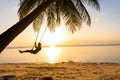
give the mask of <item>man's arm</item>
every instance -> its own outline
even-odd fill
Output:
[[[37,48],[36,41],[35,43],[35,48]]]

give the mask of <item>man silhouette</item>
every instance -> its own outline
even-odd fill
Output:
[[[37,47],[36,42],[35,45],[35,49],[28,50],[24,50],[24,51],[19,50],[20,53],[24,53],[28,52],[32,54],[37,54],[41,49],[41,43],[39,42]]]

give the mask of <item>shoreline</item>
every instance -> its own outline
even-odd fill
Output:
[[[82,62],[70,61],[65,62],[67,61],[63,62],[65,61],[61,62],[57,62],[53,63],[45,62],[17,62],[13,63],[13,62],[8,63],[4,62],[6,63],[0,63],[0,65],[3,64],[60,64],[69,63],[73,63],[86,64],[120,64],[120,62]]]

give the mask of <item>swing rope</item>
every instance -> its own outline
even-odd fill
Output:
[[[47,29],[47,25],[40,39],[40,43],[41,41],[42,40],[45,33]]]
[[[40,31],[40,28],[39,30],[36,37],[34,44],[32,48],[33,50],[36,42],[37,42]],[[44,35],[46,30],[47,30],[47,27],[46,27],[41,37],[39,42],[41,42],[42,39]]]

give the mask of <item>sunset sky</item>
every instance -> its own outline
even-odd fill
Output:
[[[49,45],[50,44],[57,44],[61,43],[68,44],[93,44],[110,43],[120,43],[120,8],[120,0],[99,0],[100,2],[101,9],[100,12],[95,10],[90,7],[88,9],[89,12],[92,20],[92,24],[90,27],[86,25],[83,22],[83,25],[81,29],[77,32],[73,34],[69,32],[65,26],[63,26],[55,29],[57,30],[53,33],[50,33],[49,30],[47,30],[41,42],[42,42]],[[19,0],[4,0],[0,1],[0,11],[1,9],[0,18],[0,33],[4,32],[6,30],[13,25],[18,21],[18,18],[17,11],[19,7]],[[33,30],[32,25],[31,25],[14,40],[11,44],[15,46],[26,46],[31,45],[34,43],[35,39],[36,36],[34,31]],[[42,35],[42,32],[41,33]]]
[[[55,47],[54,45],[82,45],[105,44],[120,44],[120,0],[99,0],[100,2],[101,10],[99,11],[97,11],[90,7],[87,8],[90,14],[92,21],[92,23],[90,27],[83,23],[82,27],[80,30],[73,34],[69,32],[65,27],[63,24],[61,27],[57,27],[55,32],[51,33],[50,33],[48,29],[47,30],[44,35],[42,41],[41,40],[42,45],[49,45],[51,46],[47,48],[43,48],[42,46],[42,50],[39,53],[41,54],[32,55],[34,54],[23,54],[21,55],[18,50],[20,50],[18,48],[10,49],[4,49],[6,50],[2,52],[4,53],[0,55],[0,63],[8,62],[6,63],[13,62],[45,62],[43,61],[50,62],[55,62],[55,58],[56,59],[59,61],[70,61],[68,60],[81,61],[104,61],[104,60],[109,62],[111,61],[120,62],[120,54],[119,50],[120,46],[106,46],[108,47],[102,46],[95,46],[87,47],[89,46],[83,47],[61,47]],[[18,22],[18,17],[17,13],[19,6],[19,0],[1,0],[0,3],[0,11],[1,9],[0,16],[0,34],[9,28],[17,22]],[[34,43],[36,38],[36,34],[33,29],[31,24],[27,29],[26,29],[15,39],[11,42],[9,46],[15,47],[18,46],[24,47],[25,46],[33,46]],[[40,32],[39,38],[38,41],[39,41],[41,36],[43,32]],[[41,27],[43,28],[47,27],[45,26]]]

